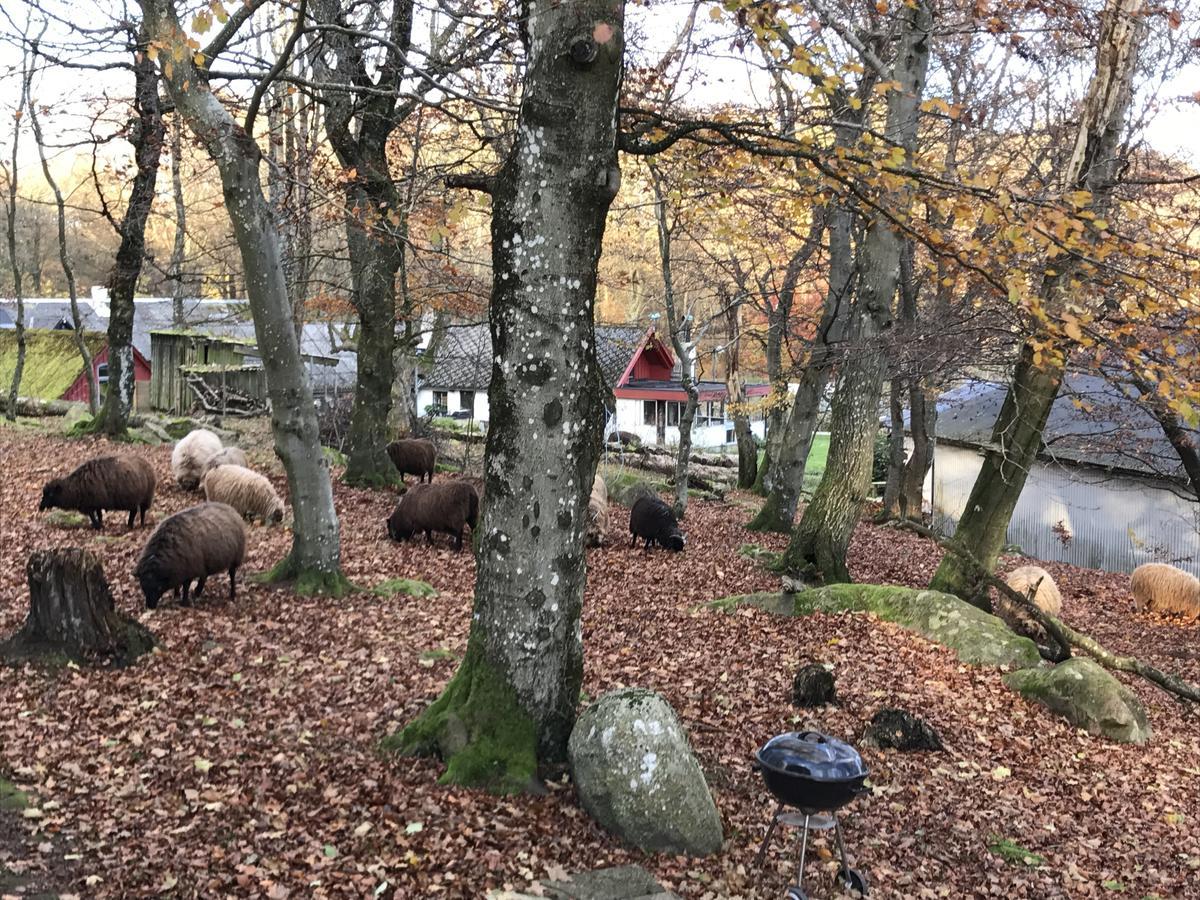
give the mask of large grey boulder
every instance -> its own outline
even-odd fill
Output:
[[[583,806],[600,825],[630,844],[645,851],[703,856],[720,850],[723,839],[722,824],[702,772],[674,711],[662,696],[649,690],[628,689],[607,693],[582,712],[570,736],[568,750],[573,778]]]
[[[1024,668],[1038,665],[1041,657],[1033,641],[1015,634],[1003,621],[952,595],[930,590],[919,590],[898,586],[859,584],[836,584],[793,594],[770,592],[737,596],[714,601],[713,606],[726,609],[740,605],[752,605],[776,614],[803,616],[818,612],[833,613],[847,611],[869,612],[950,648],[966,663]]]
[[[1117,741],[1141,744],[1151,737],[1151,728],[1144,708],[1136,696],[1094,660],[1087,658],[1072,658],[1050,669],[1029,669],[1013,672],[1004,677],[1004,683],[1028,699],[1040,703],[1079,727]]]

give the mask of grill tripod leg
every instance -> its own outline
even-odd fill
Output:
[[[843,870],[849,872],[850,868],[848,862],[840,828],[840,824],[835,813],[833,815],[835,826],[835,835],[838,847]]]
[[[797,887],[802,889],[803,885],[804,869],[806,858],[806,854],[809,831],[809,825],[810,815],[805,813],[799,865],[797,876]]]
[[[772,817],[767,833],[762,843],[756,856],[755,865],[756,872],[754,886],[756,889],[761,879],[763,865],[768,846],[778,825],[778,818],[785,808],[784,804],[780,803]]]

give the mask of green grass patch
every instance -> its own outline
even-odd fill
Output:
[[[377,595],[386,597],[403,594],[419,598],[428,597],[436,597],[439,593],[433,586],[426,582],[419,580],[405,578],[387,579],[376,586],[371,590]]]
[[[992,835],[987,846],[990,852],[1010,863],[1024,865],[1030,867],[1038,867],[1045,862],[1044,857],[1022,847],[1010,839]]]
[[[347,460],[346,455],[336,448],[326,446],[322,446],[322,453],[327,462],[331,465],[345,467]]]
[[[830,437],[829,433],[819,433],[814,435],[805,470],[803,489],[803,494],[812,495],[824,474],[827,465]]]
[[[19,790],[10,782],[0,777],[0,810],[23,810],[31,804],[27,794]]]
[[[72,510],[52,509],[45,517],[46,522],[55,527],[73,529],[90,527],[89,519],[81,513]]]
[[[432,663],[438,661],[457,659],[457,655],[452,651],[447,648],[439,648],[441,647],[421,651],[418,657],[419,661]]]

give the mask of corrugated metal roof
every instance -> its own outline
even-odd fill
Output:
[[[1044,456],[1076,463],[1176,478],[1183,478],[1182,463],[1157,421],[1137,400],[1138,392],[1130,386],[1118,384],[1099,376],[1081,373],[1068,373],[1059,395],[1052,408],[1043,436]],[[990,445],[994,425],[1008,389],[1008,384],[972,380],[944,393],[938,400],[937,438],[978,446]],[[1200,432],[1190,431],[1194,441],[1200,446]]]
[[[453,390],[486,390],[490,383],[492,368],[492,346],[489,326],[485,324],[448,325],[429,374],[421,380],[422,387]],[[644,330],[636,326],[595,325],[595,331],[597,356],[605,382],[611,387],[616,385],[645,336]]]

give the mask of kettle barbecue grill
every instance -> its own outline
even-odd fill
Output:
[[[869,790],[863,784],[869,773],[857,751],[844,742],[816,731],[784,733],[773,738],[757,751],[754,766],[761,774],[767,787],[779,802],[756,858],[756,869],[760,875],[768,846],[779,823],[803,827],[800,860],[796,884],[788,888],[786,900],[808,900],[802,884],[809,830],[834,828],[841,864],[835,880],[846,888],[867,896],[868,884],[864,874],[851,868],[848,863],[836,811]],[[797,808],[799,813],[785,813],[785,807]]]

